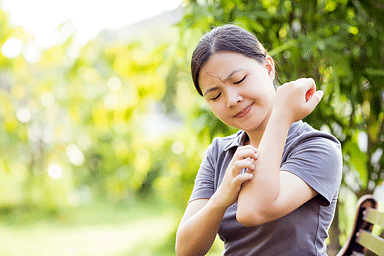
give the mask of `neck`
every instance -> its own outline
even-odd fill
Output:
[[[248,136],[248,140],[247,144],[249,144],[257,148],[258,147],[263,136],[264,132],[266,128],[271,115],[272,109],[271,110],[267,115],[265,118],[255,130],[250,131],[246,131],[246,132]]]
[[[259,145],[262,137],[264,133],[264,129],[263,131],[253,131],[249,132],[249,131],[246,132],[248,136],[248,140],[246,144],[249,144],[257,148]]]

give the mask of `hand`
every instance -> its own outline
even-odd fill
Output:
[[[254,163],[258,157],[256,148],[250,145],[245,145],[247,146],[238,147],[226,171],[222,182],[217,190],[213,196],[213,199],[222,207],[226,208],[230,206],[236,202],[243,183],[253,178],[252,172],[253,172],[255,168]],[[247,169],[243,174],[242,171],[245,167]]]
[[[284,84],[278,88],[275,97],[275,102],[273,111],[288,119],[289,122],[292,123],[298,121],[302,119],[311,113],[320,101],[323,95],[323,92],[319,90],[317,92],[315,82],[312,78],[302,78],[285,84]]]

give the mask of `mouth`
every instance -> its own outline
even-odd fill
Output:
[[[237,118],[241,118],[248,114],[252,107],[252,105],[255,103],[253,103],[249,105],[245,108],[239,112],[233,117]]]

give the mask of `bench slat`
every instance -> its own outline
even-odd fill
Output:
[[[381,212],[375,209],[371,208],[370,207],[367,211],[367,212],[363,218],[366,221],[370,223],[379,225],[382,227],[384,227],[384,212]]]
[[[357,242],[361,245],[367,248],[380,256],[384,256],[384,239],[381,238],[371,234],[371,233],[368,232],[363,230],[360,230],[360,234],[358,238],[357,237]]]

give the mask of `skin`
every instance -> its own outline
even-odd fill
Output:
[[[205,99],[212,112],[221,120],[228,125],[244,130],[249,135],[249,143],[237,149],[227,169],[221,184],[210,199],[199,199],[189,203],[179,226],[176,238],[176,249],[177,255],[203,255],[208,252],[214,241],[226,209],[238,200],[237,220],[245,226],[254,226],[263,224],[284,216],[293,211],[318,194],[313,189],[297,176],[289,172],[279,170],[281,158],[288,130],[292,123],[300,120],[312,112],[322,97],[322,91],[316,91],[315,82],[311,79],[302,78],[285,84],[275,90],[273,84],[275,73],[274,64],[272,58],[268,56],[265,62],[261,63],[237,53],[228,52],[214,53],[199,73],[199,83]],[[242,168],[247,168],[246,173],[241,173]]]

